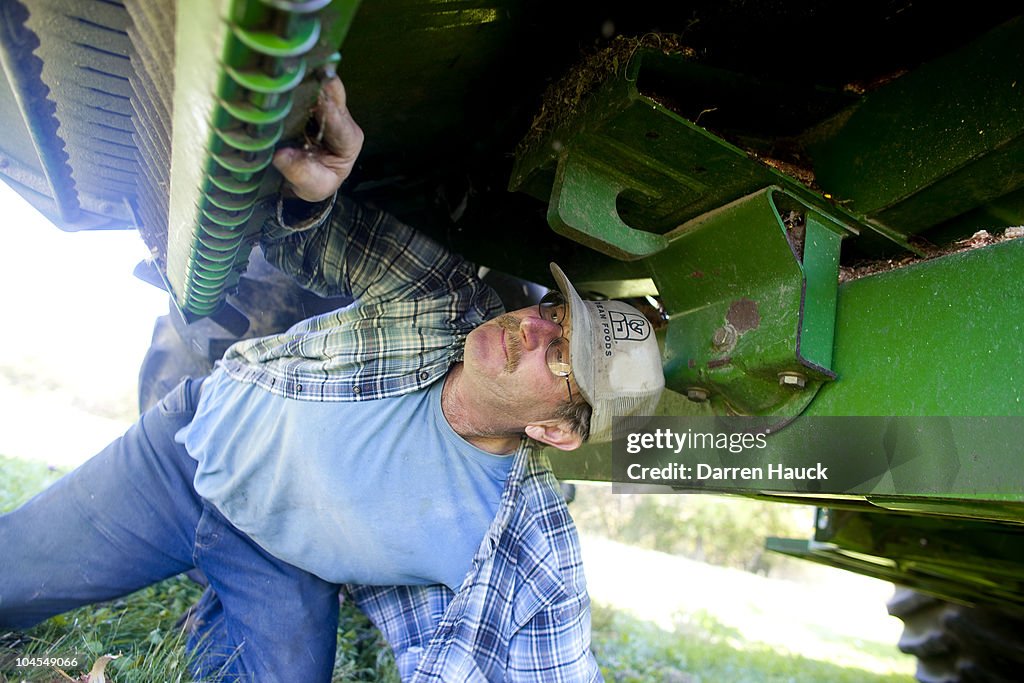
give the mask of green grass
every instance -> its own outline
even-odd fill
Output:
[[[103,654],[121,654],[107,666],[108,678],[120,683],[174,683],[191,680],[183,635],[175,625],[181,616],[201,595],[201,587],[184,577],[174,577],[115,601],[82,608],[52,618],[21,635],[29,643],[16,646],[20,655],[85,654],[84,672]],[[390,650],[377,629],[351,605],[343,604],[339,621],[336,661],[332,683],[367,682],[397,683],[399,679]],[[62,474],[43,465],[0,456],[0,512],[12,510]],[[18,680],[36,682],[67,681],[58,672],[44,669],[31,669],[18,673]],[[67,671],[73,677],[84,671]],[[5,680],[0,672],[0,682]]]
[[[38,463],[24,461],[6,457],[0,455],[0,513],[13,509],[60,477],[62,472]]]
[[[53,618],[23,634],[30,642],[16,648],[23,655],[52,656],[74,654],[81,655],[81,669],[65,671],[73,676],[83,673],[103,654],[121,655],[107,666],[107,673],[119,683],[151,683],[158,680],[173,683],[190,680],[182,635],[174,626],[177,618],[199,594],[198,587],[183,578],[174,578],[138,592],[124,599],[76,610]],[[45,681],[62,680],[55,671],[40,668],[18,673],[21,679],[29,681]]]
[[[713,615],[702,613],[680,614],[672,631],[597,604],[593,613],[593,650],[608,681],[618,683],[723,683],[738,682],[821,683],[909,683],[908,676],[884,675],[844,667],[746,641],[741,633],[720,623]],[[175,625],[182,612],[200,596],[200,587],[178,576],[114,602],[83,608],[51,619],[25,634],[33,643],[18,652],[62,653],[75,652],[85,654],[89,664],[103,654],[122,654],[107,667],[108,679],[120,683],[176,682],[189,680],[183,637]],[[357,610],[345,604],[339,621],[337,657],[333,683],[356,681],[397,683],[398,678],[391,653],[377,630]],[[11,509],[60,475],[44,466],[0,457],[0,511]],[[67,681],[53,671],[35,671],[23,679],[30,681]]]
[[[83,608],[54,617],[22,635],[31,641],[28,645],[18,647],[19,655],[51,655],[77,653],[83,655],[84,670],[103,654],[121,654],[120,658],[108,664],[107,673],[118,683],[191,682],[183,633],[175,626],[180,616],[199,597],[201,589],[185,577],[175,577],[116,601]],[[381,681],[391,683],[399,680],[390,652],[379,633],[364,616],[350,606],[343,606],[339,623],[337,652],[333,683]],[[19,680],[46,682],[62,679],[52,671],[33,669],[26,675],[19,674]],[[73,677],[83,671],[68,671]]]
[[[655,681],[666,683],[822,683],[910,683],[908,676],[896,674],[880,674],[856,668],[849,668],[791,653],[783,652],[764,644],[747,642],[738,631],[720,623],[712,615],[701,613],[684,615],[685,622],[672,631],[666,631],[653,624],[601,605],[593,607],[593,649],[607,681],[617,683],[649,683]]]

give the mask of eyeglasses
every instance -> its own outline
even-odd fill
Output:
[[[572,372],[570,361],[570,347],[569,340],[564,335],[564,329],[562,325],[568,311],[568,305],[561,293],[557,291],[550,291],[542,298],[538,305],[539,316],[545,320],[557,324],[560,329],[560,336],[550,342],[546,350],[546,362],[549,369],[554,375],[565,379],[570,403],[573,399],[569,377]]]

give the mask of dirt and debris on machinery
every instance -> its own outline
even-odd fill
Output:
[[[995,234],[983,229],[976,232],[968,238],[958,240],[942,247],[918,241],[917,245],[924,255],[904,254],[892,258],[862,261],[848,266],[840,266],[839,283],[850,282],[867,276],[902,268],[945,256],[969,251],[1017,239],[1024,238],[1024,226],[1009,227]]]
[[[558,129],[562,124],[575,118],[583,102],[600,86],[614,76],[622,74],[630,60],[638,50],[646,48],[691,59],[696,56],[696,50],[686,45],[681,34],[667,33],[648,33],[640,36],[617,35],[604,47],[591,49],[583,54],[579,62],[546,89],[541,99],[538,111],[518,147],[517,154],[521,156],[525,150],[537,144],[551,132]]]

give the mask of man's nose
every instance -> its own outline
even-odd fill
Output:
[[[546,348],[551,341],[561,336],[561,327],[557,324],[539,317],[530,316],[522,319],[520,325],[524,347],[529,350],[537,348]]]

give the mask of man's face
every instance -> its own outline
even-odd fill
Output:
[[[564,321],[562,326],[541,317],[536,305],[498,316],[472,331],[466,341],[463,373],[478,390],[490,395],[500,405],[505,405],[508,419],[515,417],[529,421],[550,418],[558,406],[570,400],[565,378],[554,375],[547,365],[546,354],[551,342],[563,335],[568,338],[571,333],[571,318]],[[574,397],[577,390],[573,382]]]

